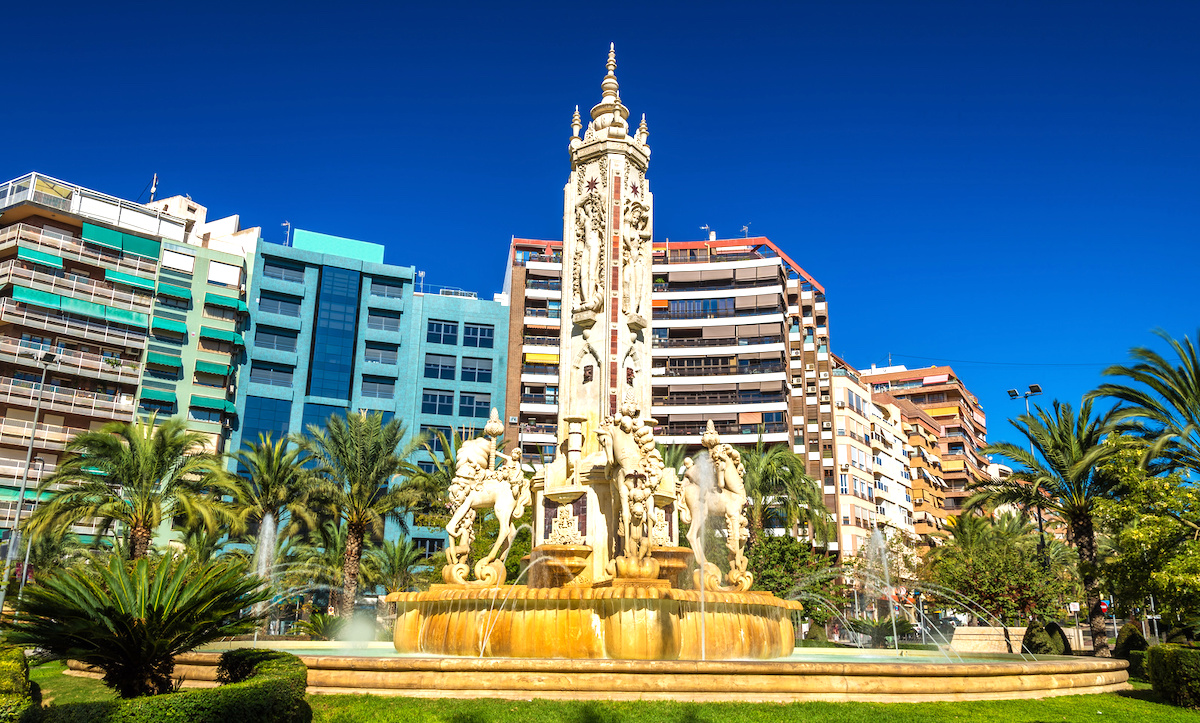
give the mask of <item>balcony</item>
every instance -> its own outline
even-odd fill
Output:
[[[123,229],[164,238],[171,241],[183,242],[185,235],[185,221],[137,203],[130,202],[40,174],[32,173],[0,185],[0,209],[26,201],[107,223]]]
[[[780,287],[783,281],[776,277],[769,278],[740,280],[729,279],[695,282],[654,282],[653,291],[657,293],[665,293],[707,291],[730,290],[753,288]]]
[[[140,377],[141,363],[135,360],[122,359],[32,343],[10,337],[0,337],[0,360],[35,368],[40,368],[33,356],[44,351],[52,351],[56,354],[54,371],[99,378],[130,384],[138,384]]]
[[[726,376],[774,373],[786,371],[785,364],[781,363],[740,364],[736,365],[683,367],[679,366],[662,368],[665,377],[693,377]]]
[[[526,318],[536,318],[559,319],[561,316],[561,309],[526,308],[523,313]]]
[[[715,428],[718,433],[724,435],[756,435],[761,432],[765,434],[787,433],[789,428],[787,423],[777,422],[762,424],[742,424],[731,421],[713,422]],[[679,436],[698,436],[703,434],[706,429],[707,422],[670,422],[655,429],[655,434],[660,437]]]
[[[108,344],[128,347],[145,348],[147,335],[142,331],[97,322],[75,316],[64,316],[22,304],[10,298],[0,299],[0,320],[32,328]]]
[[[523,338],[523,344],[529,346],[535,346],[552,347],[556,348],[560,346],[560,338],[557,336],[545,336],[525,335]]]
[[[665,395],[655,395],[651,403],[656,406],[685,406],[778,403],[786,402],[787,397],[783,392],[773,393],[764,393],[756,391],[730,391],[724,392],[689,393],[677,393]]]
[[[521,397],[521,403],[534,404],[557,405],[557,395],[535,394],[523,394]]]
[[[550,254],[531,252],[516,252],[514,260],[514,265],[519,266],[525,266],[528,262],[543,263],[562,263],[562,251]]]
[[[760,336],[741,338],[732,337],[714,338],[664,338],[654,337],[652,341],[652,348],[682,348],[705,347],[740,346],[760,345],[782,343],[782,336]]]
[[[559,365],[554,365],[523,364],[521,368],[521,373],[527,375],[553,376],[556,377],[559,375]]]
[[[783,313],[783,309],[777,305],[769,307],[752,307],[728,309],[706,310],[678,309],[674,310],[666,309],[655,309],[653,316],[655,320],[698,320],[742,317],[763,316]]]
[[[47,385],[43,395],[43,408],[54,411],[92,416],[101,416],[117,419],[131,419],[135,408],[133,395],[125,394],[117,396],[100,393]],[[7,405],[15,404],[19,406],[32,407],[36,405],[39,384],[9,377],[0,377],[0,403]]]
[[[549,279],[527,278],[525,286],[526,289],[531,289],[555,291],[561,291],[561,280],[557,279]]]
[[[18,245],[32,246],[63,258],[139,276],[156,276],[158,265],[156,260],[92,246],[85,245],[82,239],[57,232],[43,230],[24,224],[16,224],[0,230],[0,252]]]
[[[0,419],[0,444],[27,447],[30,441],[31,434],[35,435],[35,449],[63,450],[69,441],[77,435],[87,431],[86,429],[40,423],[36,425],[36,432],[32,421],[28,421],[9,419]]]
[[[145,314],[151,314],[153,299],[151,294],[135,294],[119,290],[111,284],[71,274],[56,275],[42,272],[19,265],[14,260],[0,264],[0,286],[11,283],[108,306],[126,309]]]
[[[519,430],[520,434],[534,434],[557,435],[558,424],[544,424],[526,423],[520,425]]]

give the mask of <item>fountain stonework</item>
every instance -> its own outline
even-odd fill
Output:
[[[710,422],[702,440],[705,451],[685,462],[683,477],[666,467],[656,448],[651,403],[649,320],[651,316],[653,199],[646,176],[650,154],[646,118],[632,131],[615,76],[615,52],[610,48],[602,96],[584,133],[577,108],[569,145],[571,172],[564,191],[563,317],[561,325],[558,456],[526,483],[517,461],[494,449],[502,427],[495,409],[482,437],[465,443],[450,491],[453,505],[444,582],[425,592],[392,594],[386,598],[399,606],[394,641],[397,652],[491,657],[654,660],[775,658],[791,653],[794,643],[792,615],[801,605],[750,589],[753,576],[747,571],[744,472],[737,451],[720,441]],[[525,585],[506,585],[504,561],[516,531],[513,523],[531,500],[534,507],[534,542]],[[476,510],[494,508],[502,531],[495,545],[470,571],[466,563]],[[724,576],[704,557],[698,533],[708,519],[723,520],[730,572]],[[678,545],[680,519],[691,523],[690,549]],[[688,581],[694,555],[698,568]]]

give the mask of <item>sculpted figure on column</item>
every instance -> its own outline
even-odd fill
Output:
[[[589,193],[576,206],[575,220],[577,246],[574,260],[574,303],[571,312],[599,311],[603,304],[603,295],[600,289],[600,282],[603,277],[601,266],[603,262],[603,244],[602,233],[604,225],[604,216],[601,201],[595,193]]]
[[[648,227],[650,218],[648,208],[640,202],[625,200],[625,227],[623,236],[623,311],[631,317],[638,317],[638,321],[644,322],[645,311],[644,309],[645,279],[648,275],[646,267],[647,248],[650,238]],[[636,326],[644,327],[644,323]]]

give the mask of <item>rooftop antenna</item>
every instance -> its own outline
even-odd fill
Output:
[[[158,179],[157,173],[154,173],[151,185],[150,192],[149,201],[154,202],[157,189]]]
[[[748,238],[748,236],[749,228],[752,223],[753,222],[749,222],[740,229],[744,232],[744,237]]]
[[[290,233],[292,229],[292,226],[289,221],[285,221],[280,225],[288,228],[285,233],[285,246],[290,246]]]
[[[419,280],[419,289],[422,294],[423,292],[423,288],[424,278],[426,273],[423,269],[417,272]]]

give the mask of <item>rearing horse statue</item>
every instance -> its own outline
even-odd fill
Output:
[[[700,569],[696,573],[698,586],[702,583],[706,589],[737,590],[748,590],[753,581],[753,575],[747,571],[748,561],[745,555],[745,546],[748,539],[748,522],[745,512],[747,497],[743,480],[745,471],[740,454],[730,445],[721,443],[711,419],[702,437],[702,445],[708,450],[694,461],[689,458],[684,461],[685,472],[679,483],[678,495],[683,503],[680,509],[681,520],[690,525],[687,536]],[[713,516],[724,517],[726,528],[726,542],[731,568],[727,576],[728,587],[721,585],[717,567],[705,559],[701,534],[704,525],[693,523],[707,520]]]
[[[650,496],[645,490],[655,490],[662,480],[665,465],[655,445],[653,427],[656,422],[652,419],[641,419],[631,400],[627,400],[617,416],[606,419],[597,429],[596,434],[601,447],[605,453],[613,486],[614,500],[618,505],[620,512],[617,528],[617,536],[623,539],[623,553],[625,557],[639,558],[649,556],[649,547],[645,545],[631,545],[630,541],[634,538],[632,527],[634,523],[631,511],[631,497],[641,497],[633,504],[644,504]],[[653,516],[644,512],[642,523]]]

